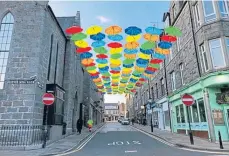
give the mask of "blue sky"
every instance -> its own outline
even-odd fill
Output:
[[[103,27],[104,29],[112,25],[118,25],[124,29],[130,26],[136,26],[140,28],[144,31],[145,27],[151,26],[155,24],[156,27],[163,27],[162,19],[163,13],[168,11],[169,7],[170,1],[129,1],[98,1],[100,2],[92,1],[51,1],[49,4],[52,8],[54,12],[57,17],[70,16],[75,16],[77,11],[80,11],[81,17],[81,26],[84,30],[89,27],[93,25],[98,25]],[[124,102],[125,100],[123,95],[105,95],[105,102],[117,102],[119,101]]]

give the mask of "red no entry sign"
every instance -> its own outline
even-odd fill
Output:
[[[54,103],[55,99],[54,95],[50,93],[45,93],[42,98],[42,100],[43,104],[48,105],[52,105]]]
[[[188,94],[184,94],[182,97],[182,101],[184,105],[185,104],[187,106],[191,106],[194,102],[195,101],[193,97],[192,96]]]

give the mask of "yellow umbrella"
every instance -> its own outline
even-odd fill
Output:
[[[132,76],[131,78],[138,80],[140,78],[133,75]]]
[[[139,47],[139,43],[134,41],[133,42],[129,42],[125,44],[125,48],[130,49],[134,49],[138,47]]]
[[[140,72],[144,72],[145,68],[143,68],[136,66],[135,69],[136,70]]]
[[[118,84],[121,86],[119,87],[125,87],[127,85],[123,83]]]
[[[126,38],[126,42],[134,42],[138,41],[141,37],[140,33],[139,35],[131,36],[127,36]]]
[[[85,66],[86,65],[88,65],[94,62],[94,59],[88,58],[90,59],[84,59],[80,62]]]
[[[119,79],[114,79],[110,82],[114,83],[119,82]]]
[[[121,64],[121,60],[117,59],[110,59],[111,64]]]
[[[151,55],[148,55],[140,52],[138,56],[140,57],[138,58],[146,59],[147,59],[147,60],[151,58]]]
[[[171,52],[170,51],[169,49],[164,49],[157,47],[159,48],[155,48],[155,50],[156,52],[162,54],[167,55]]]
[[[114,25],[115,26],[111,26],[105,29],[105,33],[109,35],[114,35],[118,34],[122,32],[122,28],[118,26]]]
[[[103,86],[103,84],[96,84],[96,86]]]
[[[89,46],[87,42],[83,40],[78,40],[80,41],[75,41],[75,45],[78,47],[83,48],[85,48]]]
[[[159,41],[159,35],[158,35],[144,34],[144,37],[146,40],[154,42],[155,41]]]
[[[123,49],[122,47],[118,48],[111,48],[110,50],[110,54],[113,54],[120,53],[124,50]]]
[[[115,76],[120,76],[122,74],[118,73],[116,73],[111,75]]]
[[[122,71],[122,74],[131,74],[132,72],[132,70],[128,70],[130,71]]]
[[[102,68],[106,66],[108,66],[108,64],[98,64],[98,68]]]
[[[88,70],[87,72],[91,74],[94,74],[98,72],[95,70]]]
[[[124,57],[128,59],[134,59],[138,56],[135,54],[124,54]]]
[[[93,26],[89,27],[86,31],[86,33],[89,35],[94,35],[99,33],[102,32],[102,27],[98,26]]]
[[[112,63],[110,65],[111,68],[115,68],[120,66],[122,64]]]

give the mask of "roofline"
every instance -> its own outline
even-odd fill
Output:
[[[50,5],[47,5],[47,7],[51,13],[55,20],[58,26],[61,31],[62,34],[65,38],[67,41],[67,38],[65,34],[58,21]]]

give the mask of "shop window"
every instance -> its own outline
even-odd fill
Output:
[[[176,111],[177,123],[181,123],[180,119],[180,115],[179,106],[176,106]]]
[[[199,118],[198,111],[197,103],[195,102],[192,106],[192,112],[193,122],[199,122]]]
[[[227,17],[228,17],[228,8],[227,1],[223,0],[219,0],[218,3],[219,10],[221,17],[224,17],[222,18]]]
[[[182,103],[180,106],[180,113],[181,123],[185,123],[185,119],[184,110],[184,105]]]
[[[217,69],[218,68],[225,67],[225,61],[223,52],[222,48],[221,39],[219,38],[217,39],[209,40],[209,44],[211,55],[213,66],[213,68]]]
[[[208,22],[212,21],[216,19],[216,15],[215,8],[213,1],[211,0],[206,1],[206,0],[201,1],[203,2],[203,6],[204,10],[205,21]]]
[[[197,100],[198,102],[200,117],[200,121],[203,122],[207,122],[206,118],[205,109],[203,98]]]

